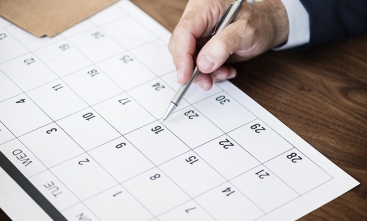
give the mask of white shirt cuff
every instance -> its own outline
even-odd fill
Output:
[[[274,51],[297,47],[308,43],[310,39],[310,32],[309,17],[308,13],[302,4],[299,0],[281,0],[286,10],[288,15],[289,27],[289,31],[288,40],[285,44],[278,47],[273,48]]]

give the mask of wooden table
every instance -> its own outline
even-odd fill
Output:
[[[231,81],[233,83],[279,119],[329,159],[359,181],[361,184],[357,187],[329,203],[305,216],[300,220],[367,220],[367,35],[361,35],[349,40],[333,42],[301,53],[291,51],[269,52],[253,60],[236,65],[239,74],[237,78]],[[187,0],[131,0],[169,30],[173,31],[185,7]],[[3,213],[0,209],[0,220],[11,220]]]

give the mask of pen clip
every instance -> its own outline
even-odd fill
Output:
[[[214,36],[216,33],[218,28],[222,23],[225,18],[232,7],[233,5],[233,3],[230,3],[226,10],[220,19],[217,23],[213,32],[211,35],[212,36]]]

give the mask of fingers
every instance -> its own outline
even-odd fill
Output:
[[[193,59],[195,52],[197,44],[197,39],[205,33],[207,28],[207,23],[203,16],[198,16],[198,11],[192,10],[186,14],[182,19],[175,29],[171,38],[169,45],[169,49],[173,57],[174,63],[176,67],[177,71],[178,83],[183,84],[187,83],[191,77],[194,67],[194,61]]]
[[[211,75],[200,73],[196,78],[194,83],[201,87],[202,89],[206,91],[211,89],[211,88],[213,84],[213,80],[211,76]]]
[[[213,80],[213,83],[217,83],[225,80],[234,78],[237,76],[237,72],[235,68],[234,67],[225,65],[226,66],[222,66],[212,73],[211,76]]]
[[[207,41],[215,26],[219,18],[223,13],[230,0],[192,0],[189,1],[181,19],[179,23],[176,27],[170,40],[169,49],[173,56],[173,60],[177,70],[178,83],[183,84],[187,83],[191,76],[194,68],[194,63],[197,53],[197,49],[204,45]]]
[[[226,66],[222,66],[215,71],[213,73],[209,74],[200,73],[195,80],[195,83],[203,89],[206,90],[212,89],[211,88],[213,84],[213,83],[217,83],[222,81],[236,77],[237,73],[236,69],[231,66],[230,66],[224,65]]]
[[[207,42],[198,55],[197,62],[199,69],[202,73],[212,73],[224,64],[231,55],[241,50],[241,57],[246,58],[246,56],[250,56],[250,54],[246,55],[245,50],[251,52],[253,47],[256,47],[254,39],[254,32],[246,26],[246,20],[240,20],[233,23],[228,26],[221,32],[216,35],[210,40]]]

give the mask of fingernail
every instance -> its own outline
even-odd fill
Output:
[[[199,64],[201,68],[208,71],[212,69],[214,67],[215,63],[213,59],[208,55],[204,55],[200,57]]]
[[[208,90],[208,84],[200,81],[195,83],[200,86],[202,89],[207,90]]]
[[[183,78],[182,72],[178,69],[176,70],[177,76],[177,82],[180,83],[182,78]]]
[[[231,73],[228,77],[228,79],[231,79],[236,77],[236,73],[235,72]]]
[[[226,79],[226,74],[224,73],[220,73],[216,75],[215,74],[214,79],[216,81],[222,81]]]

